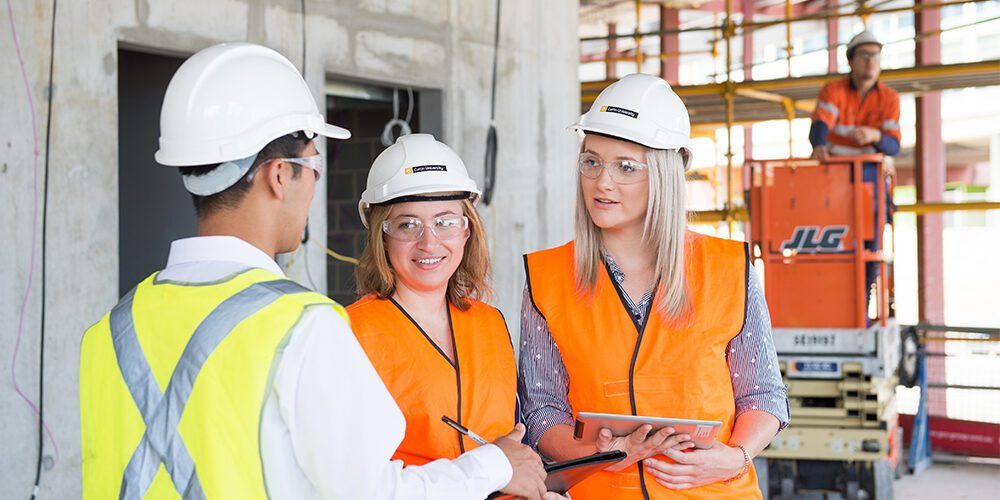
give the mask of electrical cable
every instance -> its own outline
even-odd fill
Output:
[[[308,280],[314,291],[319,291],[311,275],[307,250],[305,243],[310,240],[310,233],[308,219],[307,219],[302,238],[300,240],[300,244],[296,251],[296,253],[293,258],[298,254],[298,250],[302,251],[305,272]],[[291,264],[290,261],[289,264],[289,268]]]
[[[409,123],[411,119],[414,106],[414,100],[412,88],[407,87],[408,97],[408,103],[407,112],[405,120],[400,120],[399,115],[398,88],[393,90],[393,117],[385,125],[381,137],[382,144],[387,147],[392,145],[395,141],[393,134],[393,127],[399,127],[399,136],[403,136],[411,134],[412,130]]]
[[[306,69],[306,60],[307,62],[306,51],[307,44],[306,41],[306,0],[301,0],[301,7],[300,11],[301,15],[301,27],[302,49],[302,73],[303,79],[305,79]]]
[[[492,70],[490,121],[487,136],[486,148],[484,162],[484,187],[481,201],[486,207],[491,203],[496,181],[497,169],[496,161],[498,142],[495,118],[497,83],[497,74],[500,28],[501,0],[497,0],[496,5],[493,61]]]
[[[50,32],[49,91],[47,95],[46,131],[45,136],[44,182],[42,204],[41,249],[41,291],[39,345],[38,400],[38,445],[35,480],[31,498],[33,500],[37,497],[39,490],[44,461],[43,449],[44,409],[45,334],[47,291],[47,237],[49,178],[49,173],[51,142],[52,104],[54,88],[54,62],[55,28],[57,5],[57,0],[53,0],[52,22]],[[58,460],[58,449],[54,440],[52,441]]]
[[[287,275],[289,271],[300,254],[302,247],[300,244],[292,254],[282,268],[284,273]]]
[[[46,288],[45,283],[45,252],[46,246],[45,231],[47,223],[48,173],[49,169],[50,131],[52,107],[54,60],[54,43],[57,0],[53,0],[50,46],[50,56],[45,140],[44,179],[42,199],[41,311],[39,357],[39,392],[37,405],[23,391],[17,382],[16,371],[18,353],[23,335],[24,317],[27,304],[32,288],[37,250],[39,207],[38,179],[39,171],[39,143],[37,131],[37,118],[34,99],[17,35],[11,1],[7,0],[6,4],[13,42],[27,98],[31,120],[33,148],[33,196],[32,223],[29,265],[26,287],[19,310],[18,326],[11,361],[11,381],[16,394],[29,406],[38,418],[38,440],[36,472],[31,498],[35,498],[38,493],[43,462],[44,435],[48,435],[49,439],[53,446],[55,457],[54,463],[58,463],[59,455],[58,446],[44,418],[43,407],[44,391],[44,341]]]
[[[316,245],[326,253],[330,257],[336,260],[354,265],[356,265],[359,263],[358,259],[338,253],[330,249],[315,239],[310,239],[309,241]]]

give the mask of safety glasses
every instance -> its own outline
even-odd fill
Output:
[[[448,240],[461,236],[468,227],[468,217],[457,215],[443,215],[434,218],[426,223],[418,218],[407,216],[400,216],[384,221],[382,225],[383,232],[391,238],[402,241],[418,241],[424,233],[425,229],[429,227],[433,235],[440,240]]]
[[[278,158],[276,159],[282,162],[291,163],[307,167],[315,172],[317,182],[325,171],[325,160],[321,154],[316,154],[316,155],[300,158]],[[260,165],[255,165],[247,176],[247,182],[252,182],[257,172],[259,171]]]
[[[616,160],[605,163],[599,156],[589,153],[582,153],[579,158],[579,171],[582,176],[591,179],[598,179],[601,175],[604,169],[608,169],[612,181],[618,184],[628,184],[640,182],[648,178],[648,166],[644,164],[629,160]]]
[[[320,179],[325,171],[325,163],[324,158],[320,153],[315,155],[301,158],[280,158],[280,161],[290,163],[297,164],[312,169],[316,174],[317,180]]]

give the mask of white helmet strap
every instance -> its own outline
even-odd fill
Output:
[[[199,196],[209,196],[222,192],[237,183],[250,169],[259,154],[255,154],[248,157],[222,163],[208,173],[201,175],[182,175],[185,188],[191,193]]]

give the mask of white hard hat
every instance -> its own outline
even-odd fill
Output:
[[[864,30],[853,37],[849,42],[847,46],[847,56],[849,60],[858,46],[868,44],[873,44],[878,45],[881,50],[882,44],[873,33],[867,30]]]
[[[278,52],[263,46],[247,43],[224,43],[201,50],[185,61],[171,79],[164,98],[161,113],[159,148],[155,155],[156,162],[168,166],[196,166],[243,160],[253,157],[270,142],[289,133],[305,131],[309,138],[316,134],[339,139],[350,138],[350,131],[326,123],[306,83],[295,67]]]
[[[592,132],[620,138],[658,150],[679,150],[684,158],[686,171],[691,167],[690,119],[686,107],[667,82],[656,76],[644,74],[631,74],[610,85],[599,94],[589,110],[569,129],[582,132]]]
[[[363,224],[367,227],[366,211],[372,205],[394,202],[441,199],[469,199],[475,204],[481,192],[468,174],[465,164],[455,151],[429,134],[411,134],[399,137],[394,144],[385,149],[374,161],[368,175],[366,189],[361,196],[359,211]],[[426,196],[439,194],[443,196]]]

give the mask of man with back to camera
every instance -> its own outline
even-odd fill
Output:
[[[273,50],[255,44],[235,43],[212,46],[187,59],[170,81],[162,106],[159,163],[180,168],[185,187],[193,196],[198,218],[198,237],[173,241],[166,267],[144,280],[84,335],[81,347],[80,386],[83,498],[352,498],[483,498],[496,489],[535,500],[543,496],[545,473],[538,455],[520,443],[524,430],[520,424],[509,434],[457,457],[411,468],[389,460],[404,434],[405,420],[352,333],[342,306],[285,278],[274,256],[297,249],[324,162],[312,139],[317,135],[346,140],[349,131],[325,123],[304,80],[289,61]]]

